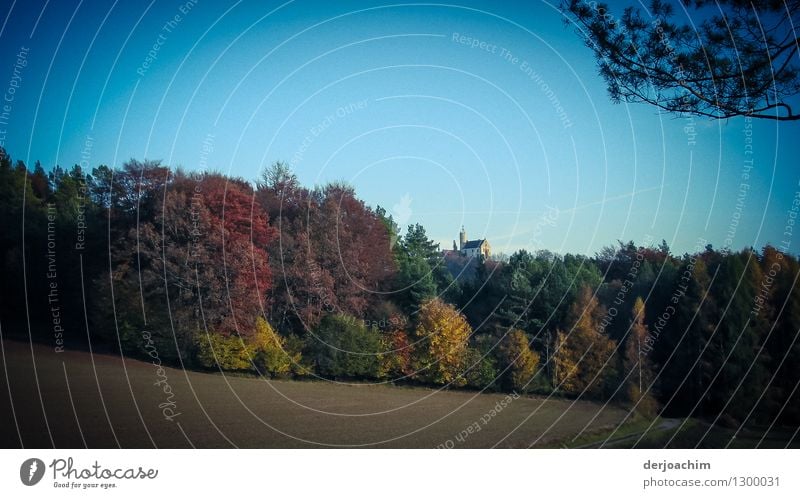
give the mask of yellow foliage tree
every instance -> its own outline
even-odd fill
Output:
[[[240,336],[226,336],[213,332],[209,332],[199,335],[197,342],[197,359],[199,364],[207,368],[215,368],[232,371],[245,370],[252,370],[253,364],[252,360],[253,350]]]
[[[539,364],[540,358],[538,354],[530,348],[528,338],[524,331],[518,329],[514,329],[508,333],[504,339],[500,349],[502,360],[502,368],[506,370],[505,375],[507,387],[519,391],[525,390],[530,387],[531,381],[536,373]]]
[[[290,355],[286,348],[284,339],[276,333],[269,323],[262,317],[256,318],[255,334],[251,346],[253,350],[255,363],[263,373],[267,373],[271,375],[284,375],[290,372],[293,364],[299,363],[299,354]]]
[[[555,369],[555,384],[568,393],[578,394],[586,391],[588,395],[597,396],[603,394],[606,382],[614,374],[613,363],[610,359],[615,350],[616,343],[598,329],[600,318],[606,312],[593,295],[589,287],[582,287],[568,313],[567,324],[573,324],[569,334],[558,330],[553,358]]]
[[[462,375],[464,370],[468,349],[468,340],[471,334],[472,330],[464,316],[454,307],[447,304],[438,297],[422,303],[419,318],[415,333],[420,343],[417,349],[417,369],[420,373],[420,378],[426,381],[441,384],[464,385],[466,381]]]
[[[278,335],[264,318],[258,317],[255,324],[255,333],[248,339],[238,336],[227,337],[217,333],[211,332],[200,336],[197,342],[197,360],[203,367],[225,370],[253,371],[254,369],[262,373],[273,375],[284,375],[294,370],[297,374],[301,358],[300,353],[289,351],[285,343],[285,339]]]
[[[643,393],[650,386],[652,379],[652,365],[646,352],[645,346],[648,333],[647,327],[644,322],[645,314],[645,305],[641,298],[637,297],[632,310],[632,320],[625,350],[623,365],[625,370],[626,384],[626,393],[628,400],[632,405],[636,405],[639,412],[649,416],[655,415],[656,405],[655,401],[649,393]]]

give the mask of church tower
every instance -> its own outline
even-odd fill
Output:
[[[460,245],[458,249],[463,250],[465,245],[467,241],[467,235],[464,227],[462,224],[462,228],[460,232]]]

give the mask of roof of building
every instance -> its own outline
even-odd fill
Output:
[[[475,240],[467,241],[464,245],[462,249],[469,249],[480,248],[486,240],[487,239],[478,239],[480,240]]]

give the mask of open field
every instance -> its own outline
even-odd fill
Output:
[[[623,409],[586,402],[528,397],[514,399],[494,417],[487,415],[506,395],[383,385],[352,385],[318,381],[281,381],[203,373],[166,368],[160,371],[151,363],[111,355],[74,351],[55,353],[51,347],[4,340],[3,345],[0,398],[0,424],[4,446],[20,446],[20,434],[24,447],[265,447],[269,448],[347,446],[382,447],[435,447],[450,441],[454,447],[553,447],[571,439],[592,420],[588,433],[606,431],[625,416]],[[163,389],[167,388],[174,394],[170,399]],[[456,438],[463,430],[466,437]]]

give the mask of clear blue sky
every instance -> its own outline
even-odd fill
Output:
[[[459,2],[455,5],[394,5],[381,2],[280,2],[166,1],[150,2],[72,1],[5,0],[2,9],[0,92],[16,82],[4,138],[5,147],[16,159],[68,166],[85,159],[90,164],[120,165],[129,158],[161,159],[167,164],[196,170],[200,165],[252,180],[266,164],[279,160],[291,162],[302,183],[310,186],[333,180],[348,180],[369,205],[381,204],[406,223],[422,222],[431,236],[448,248],[463,223],[470,238],[487,237],[497,251],[509,252],[522,247],[591,254],[618,239],[668,241],[676,252],[691,251],[700,236],[720,248],[736,222],[731,248],[780,242],[800,176],[797,160],[800,125],[753,121],[753,155],[747,153],[745,119],[718,122],[697,118],[692,145],[684,119],[664,116],[645,105],[612,105],[591,54],[553,6],[544,2]],[[738,198],[747,159],[753,159],[745,198]],[[27,66],[20,68],[16,56],[25,47]]]

